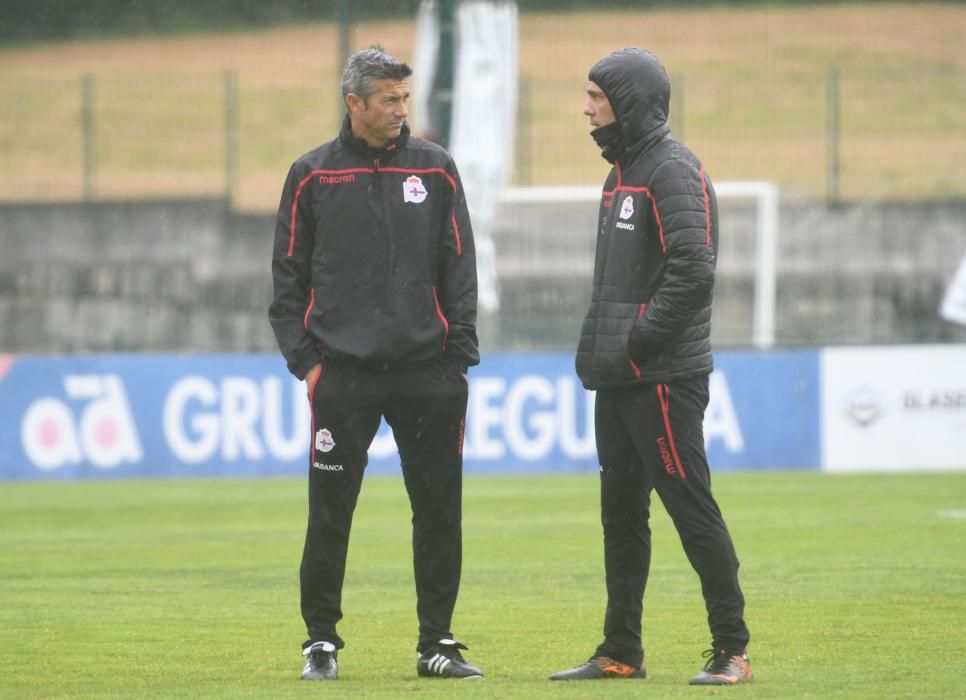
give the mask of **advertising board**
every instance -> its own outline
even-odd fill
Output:
[[[302,474],[307,469],[311,422],[303,384],[289,375],[276,355],[100,355],[65,357],[5,356],[0,357],[0,478],[49,480],[86,478],[247,476]],[[597,470],[592,392],[584,391],[574,373],[572,355],[560,353],[489,354],[481,365],[470,370],[470,394],[464,448],[466,473],[523,473]],[[818,468],[820,456],[817,357],[815,352],[719,353],[705,424],[705,438],[714,469]],[[390,430],[383,425],[370,450],[369,473],[399,473],[398,459]]]
[[[966,345],[916,346],[828,348],[822,354],[822,402],[823,464],[826,471],[906,471],[918,469],[966,469]]]

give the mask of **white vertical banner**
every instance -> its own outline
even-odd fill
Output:
[[[412,104],[416,125],[414,132],[424,137],[431,137],[434,130],[430,105],[430,100],[435,79],[437,58],[439,47],[439,36],[435,11],[435,3],[431,0],[421,0],[417,16],[417,31],[413,61],[414,67]]]
[[[966,344],[947,345],[828,348],[821,353],[821,423],[823,439],[823,469],[834,472],[859,471],[898,471],[966,469]]]
[[[463,0],[458,6],[456,21],[456,59],[449,150],[457,163],[463,182],[475,237],[479,278],[479,300],[482,310],[493,311],[500,307],[492,232],[497,205],[511,173],[517,102],[518,68],[518,10],[515,2],[503,0]],[[417,35],[415,98],[416,115],[429,132],[433,130],[428,121],[428,101],[435,74],[438,40],[433,0],[426,0],[420,4]]]

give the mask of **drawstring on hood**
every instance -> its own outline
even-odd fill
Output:
[[[633,47],[616,50],[599,61],[589,71],[589,80],[597,84],[607,97],[615,116],[615,123],[594,130],[591,135],[602,150],[602,156],[612,163],[641,142],[647,143],[671,132],[667,124],[670,100],[670,81],[660,60],[651,52]]]

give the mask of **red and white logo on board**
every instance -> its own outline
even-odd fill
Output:
[[[404,181],[403,186],[404,202],[418,204],[423,202],[426,198],[428,193],[420,177],[413,175]]]

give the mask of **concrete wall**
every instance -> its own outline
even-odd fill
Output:
[[[260,216],[253,226],[248,219],[229,215],[223,200],[75,203],[59,205],[0,205],[0,350],[7,352],[197,351],[240,351],[274,349],[274,340],[265,318],[270,295],[271,227],[269,218]]]
[[[231,214],[223,200],[0,205],[0,352],[65,353],[82,352],[275,351],[275,342],[266,318],[271,295],[270,262],[274,216]],[[780,265],[777,337],[780,345],[808,345],[966,340],[966,329],[942,322],[936,314],[943,291],[966,248],[966,203],[871,203],[833,209],[814,203],[785,201],[780,212]],[[503,307],[498,314],[481,320],[481,335],[486,347],[573,347],[589,295],[596,208],[585,204],[508,205],[500,212],[494,232]],[[718,347],[749,345],[751,335],[755,215],[751,205],[723,202],[720,254],[714,332]]]
[[[814,345],[966,340],[966,329],[942,321],[938,316],[940,300],[966,250],[966,201],[935,203],[868,202],[838,207],[783,196],[779,216],[776,336],[778,345]],[[499,323],[503,343],[523,347],[534,337],[546,337],[551,344],[573,345],[589,298],[594,253],[595,205],[555,204],[506,206],[494,234],[502,295],[508,306]],[[712,337],[717,347],[750,345],[752,336],[756,215],[754,202],[735,200],[720,201],[720,243]]]

